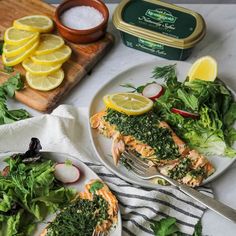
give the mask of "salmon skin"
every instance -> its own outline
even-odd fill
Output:
[[[150,128],[150,134],[153,133],[153,129],[161,128],[161,130],[166,130],[171,138],[176,147],[178,154],[176,154],[171,158],[161,158],[158,156],[154,147],[143,141],[138,139],[132,135],[123,132],[116,124],[109,122],[107,116],[110,110],[104,110],[93,115],[90,119],[90,124],[92,128],[97,129],[99,133],[100,133],[108,138],[112,139],[111,151],[115,165],[118,165],[121,155],[126,149],[134,151],[142,158],[148,159],[151,166],[156,166],[159,172],[187,185],[195,187],[200,185],[204,179],[211,175],[215,170],[212,164],[207,159],[207,158],[195,150],[190,148],[183,140],[182,141],[165,121],[156,121],[156,124]],[[128,116],[121,114],[122,118],[120,118],[121,123],[123,119],[128,124],[132,116]],[[136,127],[136,130],[142,129],[142,123],[135,123],[135,125],[141,127]],[[167,144],[163,143],[159,148],[160,150],[164,149]],[[136,133],[131,130],[130,133]]]

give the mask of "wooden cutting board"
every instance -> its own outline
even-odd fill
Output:
[[[59,101],[82,79],[109,50],[113,44],[114,40],[113,36],[108,32],[103,39],[91,44],[74,44],[66,42],[71,48],[73,52],[70,60],[63,65],[63,68],[65,72],[65,78],[62,84],[57,88],[48,92],[42,92],[32,89],[25,83],[25,88],[17,93],[16,91],[16,99],[30,107],[42,112],[49,112],[58,105]],[[27,15],[42,14],[49,16],[53,19],[55,10],[56,9],[52,6],[39,0],[0,0],[0,38],[3,38],[4,31],[8,28],[12,26],[13,20]],[[23,75],[25,75],[25,71],[21,65],[14,66],[15,72],[19,72]],[[6,80],[7,76],[0,72],[0,83]],[[0,59],[0,68],[3,68],[1,57]]]

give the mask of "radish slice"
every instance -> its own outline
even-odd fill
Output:
[[[158,98],[163,94],[164,90],[162,86],[156,83],[151,83],[153,84],[148,84],[143,90],[142,95],[150,99],[154,100]]]
[[[199,114],[195,113],[188,112],[180,109],[174,108],[173,108],[170,110],[174,113],[181,115],[181,116],[195,119],[199,118]]]
[[[66,184],[69,184],[74,183],[78,181],[80,177],[80,171],[78,167],[72,164],[60,163],[59,163],[55,165],[55,167],[54,174],[56,179]]]

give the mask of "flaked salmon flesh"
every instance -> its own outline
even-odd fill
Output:
[[[150,160],[150,165],[155,165],[160,172],[166,175],[169,175],[170,171],[179,166],[183,159],[188,158],[191,160],[191,169],[196,170],[200,168],[203,170],[202,175],[198,176],[192,176],[188,174],[185,176],[177,180],[182,183],[192,186],[199,186],[205,178],[212,174],[215,170],[211,163],[207,159],[207,158],[194,149],[190,149],[188,145],[182,140],[176,134],[171,128],[165,121],[159,121],[159,127],[165,128],[169,130],[172,138],[178,149],[180,157],[175,159],[160,159],[156,154],[154,148],[138,140],[131,135],[122,135],[116,126],[110,123],[103,118],[107,115],[106,109],[102,111],[97,113],[90,118],[90,123],[92,128],[97,129],[100,133],[108,138],[112,139],[112,144],[111,151],[115,165],[118,165],[119,160],[121,155],[126,149],[136,151],[143,158]]]

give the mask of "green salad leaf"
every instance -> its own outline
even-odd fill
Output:
[[[163,77],[166,83],[164,86],[165,93],[155,101],[155,110],[163,120],[169,123],[177,134],[188,143],[189,146],[200,151],[202,154],[211,154],[224,155],[230,157],[236,156],[236,151],[231,147],[236,140],[236,131],[233,126],[236,120],[236,103],[230,90],[226,87],[224,83],[217,78],[214,82],[198,80],[188,81],[188,77],[182,84],[177,79],[175,65],[165,67],[158,67],[154,69],[154,78],[159,79]],[[180,109],[192,113],[199,114],[199,119],[187,118],[172,112],[172,108]]]
[[[157,221],[152,224],[151,223],[151,228],[154,232],[155,236],[172,236],[179,231],[179,229],[176,224],[176,219],[171,217],[167,218],[166,218],[159,220],[161,221]]]
[[[18,154],[8,157],[5,161],[9,167],[7,175],[5,176],[0,175],[0,234],[8,236],[19,235],[25,236],[30,235],[35,228],[35,223],[42,220],[50,213],[52,213],[68,204],[74,197],[76,193],[73,189],[63,187],[55,178],[54,173],[54,167],[55,163],[51,160],[44,159],[39,152],[41,146],[37,139],[33,138],[29,150],[24,154]]]
[[[199,222],[195,225],[195,230],[193,236],[202,236],[202,226],[201,221],[197,221]]]
[[[15,93],[15,91],[21,90],[24,86],[24,84],[21,78],[21,76],[19,73],[15,75],[10,77],[7,81],[0,85],[0,125],[2,124],[6,124],[10,123],[24,119],[29,118],[29,114],[26,110],[22,109],[13,110],[9,110],[7,106],[7,97],[14,97]]]
[[[221,80],[209,81],[198,80],[188,81],[188,77],[183,83],[177,80],[176,65],[169,65],[167,66],[154,68],[153,73],[153,78],[157,80],[160,79],[164,79],[164,94],[157,99],[154,105],[154,111],[159,115],[160,119],[168,122],[177,134],[179,136],[192,148],[196,149],[204,154],[211,154],[222,155],[230,157],[236,157],[236,150],[232,147],[236,139],[236,131],[234,127],[234,124],[236,120],[236,103],[231,92]],[[199,115],[199,119],[188,118],[172,112],[172,108],[176,108],[181,110]],[[136,87],[131,84],[126,84],[120,85],[126,88],[132,89],[131,92],[136,92],[141,93],[147,84],[156,83],[155,81]]]
[[[158,221],[154,221],[154,223],[150,224],[150,226],[153,231],[155,236],[183,236],[184,234],[180,232],[179,228],[176,223],[177,222],[176,218],[172,217],[167,217]],[[202,236],[202,228],[201,221],[199,221],[195,226],[193,236]]]

